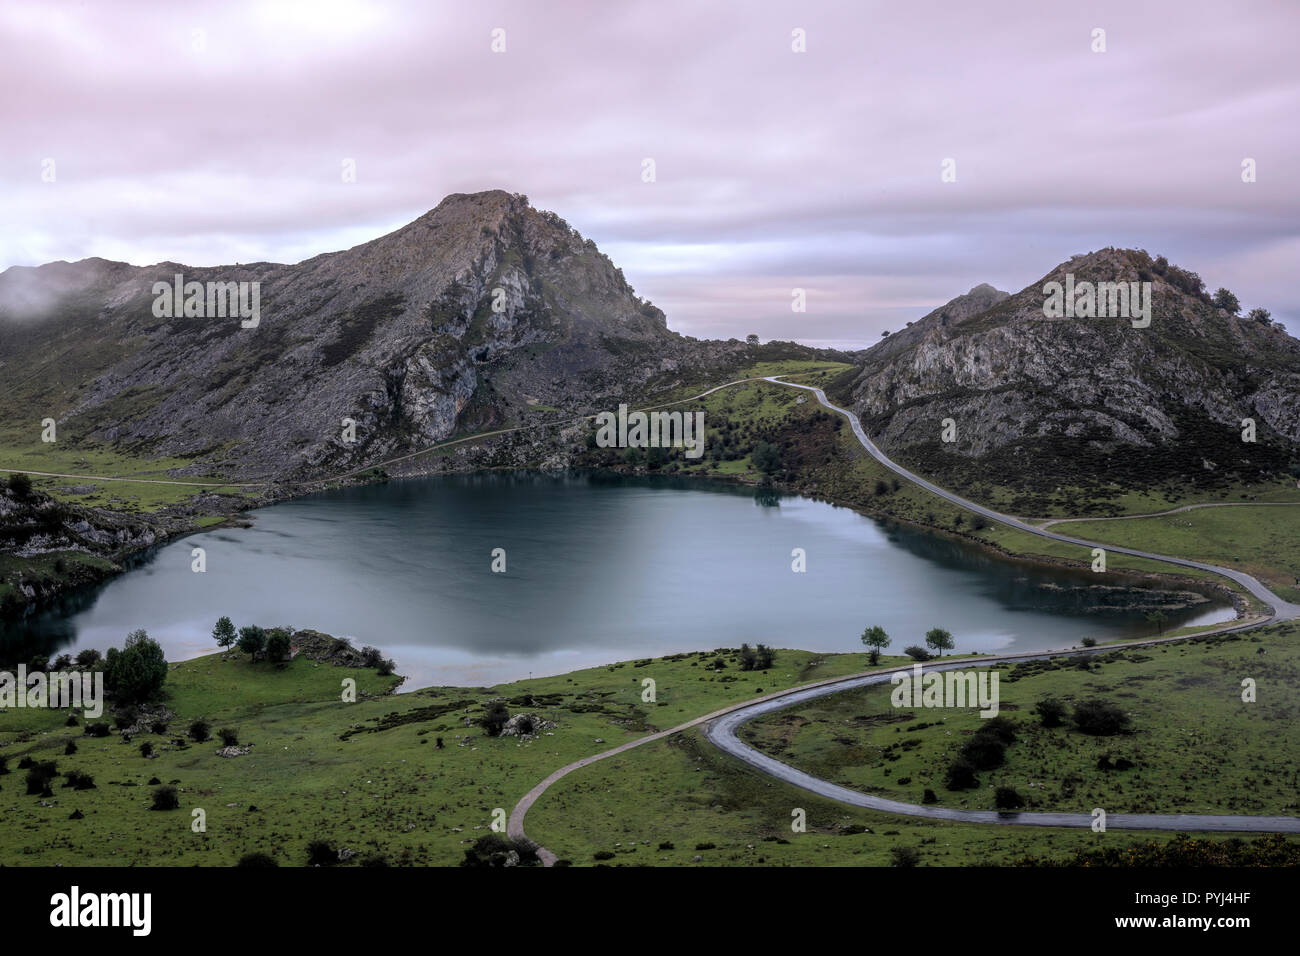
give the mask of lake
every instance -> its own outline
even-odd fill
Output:
[[[1095,610],[1097,575],[1005,560],[965,542],[864,517],[848,509],[797,497],[764,506],[744,487],[681,480],[490,473],[400,481],[321,493],[251,511],[252,526],[199,533],[157,548],[127,573],[7,629],[6,641],[51,654],[88,647],[120,646],[128,631],[145,627],[173,660],[213,652],[212,625],[223,614],[242,624],[306,626],[380,647],[409,678],[405,690],[433,684],[479,685],[676,652],[757,643],[832,652],[863,651],[859,636],[866,625],[881,624],[894,640],[889,651],[899,653],[937,625],[954,632],[957,652],[1067,648],[1089,634],[1101,639],[1152,634],[1139,609]],[[1233,610],[1218,601],[1171,613],[1169,626],[1229,619]],[[191,571],[191,548],[206,549],[206,572]],[[492,572],[493,550],[505,549],[505,573]],[[795,547],[806,553],[806,572],[791,571]]]

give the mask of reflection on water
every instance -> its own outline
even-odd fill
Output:
[[[1087,637],[1149,636],[1142,609],[1096,606],[1133,598],[1119,593],[1098,593],[1096,574],[1012,562],[957,540],[862,517],[847,509],[796,497],[776,498],[744,488],[686,480],[491,473],[405,481],[329,492],[260,509],[249,529],[220,529],[170,543],[139,559],[132,571],[5,630],[6,656],[118,645],[132,628],[145,627],[175,659],[213,651],[211,629],[218,616],[229,615],[236,623],[309,627],[383,648],[415,687],[436,683],[486,683],[645,656],[752,642],[829,651],[858,651],[865,626],[884,625],[897,652],[937,625],[953,631],[959,651],[1066,647]],[[1231,617],[1226,604],[1206,604],[1198,611],[1170,611],[1167,627]],[[207,572],[192,573],[190,549],[205,547]],[[506,551],[506,573],[491,572],[492,551]],[[791,571],[795,548],[806,554],[806,572]]]

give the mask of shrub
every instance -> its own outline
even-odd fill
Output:
[[[994,801],[996,809],[1003,810],[1021,809],[1024,805],[1024,801],[1013,786],[1000,786],[995,789]]]
[[[268,854],[264,852],[252,852],[242,855],[236,865],[238,867],[253,867],[257,868],[272,867],[277,867],[278,863]]]
[[[675,849],[674,844],[670,841],[662,841],[658,846],[659,851],[671,850]]]
[[[308,843],[307,850],[307,866],[330,866],[338,863],[338,853],[334,846],[325,840],[314,840]]]
[[[84,727],[84,734],[94,737],[104,738],[108,736],[111,730],[110,726],[107,722],[99,721],[94,723],[88,724]]]
[[[236,729],[232,728],[222,728],[217,732],[222,742],[223,746],[228,747],[236,746],[238,743],[238,733]]]
[[[142,757],[149,758],[153,755],[153,747],[152,743],[146,741],[140,745],[139,750]]]
[[[49,781],[57,775],[56,763],[51,760],[32,764],[25,778],[26,791],[27,795],[39,795],[44,796],[51,795]]]
[[[1096,638],[1092,637],[1085,637],[1081,639],[1081,644],[1086,647],[1090,648],[1096,646],[1097,642]]]
[[[503,868],[510,862],[510,853],[518,854],[518,864],[525,865],[537,862],[536,847],[525,840],[515,840],[498,833],[491,833],[482,837],[465,851],[465,856],[460,865],[464,867],[479,868]]]
[[[1066,715],[1067,709],[1063,702],[1054,698],[1044,698],[1037,703],[1034,708],[1040,719],[1042,726],[1047,727],[1054,727],[1062,724]]]
[[[65,749],[64,751],[65,755],[73,755],[77,753],[77,746],[74,740],[68,740],[65,745]]]
[[[377,672],[379,676],[391,676],[395,671],[395,661],[386,658],[381,660],[377,667]]]
[[[290,657],[292,646],[290,636],[283,628],[275,628],[268,632],[267,636],[265,653],[267,660],[278,663],[286,660]]]
[[[1017,738],[1017,726],[1015,722],[1003,715],[991,718],[985,719],[977,733],[989,735],[1008,745],[1015,742]]]
[[[988,770],[1001,766],[1005,759],[1006,744],[991,734],[978,733],[966,741],[962,746],[959,752],[961,757],[971,764],[976,770]]]
[[[919,863],[920,855],[918,850],[913,847],[895,846],[890,849],[892,865],[896,867],[911,867],[915,866]]]
[[[0,755],[0,775],[4,775],[10,772],[7,765],[8,757]]]
[[[974,788],[977,784],[976,770],[973,764],[963,757],[958,757],[952,761],[947,770],[945,778],[945,785],[947,789],[956,791]]]
[[[72,788],[79,791],[90,789],[95,789],[95,784],[92,776],[81,771],[74,770],[65,773],[65,788]]]
[[[1130,729],[1130,720],[1127,714],[1113,703],[1095,699],[1077,703],[1074,708],[1073,717],[1075,725],[1080,732],[1096,736],[1110,736],[1127,733]]]
[[[502,729],[510,716],[508,706],[503,701],[495,701],[488,708],[484,715],[480,720],[480,724],[489,737],[496,737],[500,735]]]
[[[65,727],[74,727],[79,726],[76,716],[70,713],[65,721]]]
[[[695,849],[698,851],[709,850],[715,849],[715,844],[711,842],[696,843]]]
[[[601,850],[603,851],[596,851],[593,855],[593,860],[602,861],[613,859],[615,856],[614,852]]]
[[[164,785],[156,788],[152,794],[152,810],[163,811],[178,809],[180,805],[177,788],[171,785]]]
[[[904,649],[904,653],[916,661],[921,662],[931,660],[931,654],[925,649],[915,644]]]
[[[922,803],[928,805],[938,803],[938,798],[933,789],[925,788]]]
[[[189,737],[197,742],[203,742],[210,739],[210,724],[205,720],[200,719],[192,722],[189,727],[188,732]]]
[[[364,646],[361,651],[361,661],[364,667],[371,668],[378,668],[382,661],[382,654],[377,648],[370,646]]]

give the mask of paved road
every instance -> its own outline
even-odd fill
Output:
[[[889,681],[892,672],[912,669],[908,666],[821,681],[742,702],[666,730],[637,739],[562,767],[529,791],[512,810],[507,827],[509,837],[528,841],[524,826],[526,813],[551,785],[568,774],[589,764],[706,723],[705,737],[716,746],[765,773],[806,790],[847,804],[914,817],[1003,825],[1092,828],[1091,814],[1028,812],[971,811],[902,803],[855,792],[812,776],[754,750],[737,738],[736,728],[760,715],[829,694]],[[1237,582],[1272,609],[1272,615],[1187,636],[1150,639],[1063,652],[1009,654],[928,666],[927,670],[944,670],[1061,656],[1089,656],[1128,647],[1140,647],[1241,630],[1300,617],[1300,606],[1285,601],[1252,576],[1234,569],[1105,544],[1106,550],[1220,574]],[[1107,814],[1107,829],[1227,832],[1300,832],[1300,818],[1189,814]],[[1101,544],[1056,533],[959,497],[894,463],[869,439],[855,413],[830,403],[821,389],[770,377],[764,380],[813,392],[823,406],[847,417],[861,445],[884,466],[946,500],[1005,525],[1049,539],[1090,548]],[[540,845],[537,851],[545,866],[554,865],[556,854]],[[705,395],[744,380],[710,389]]]

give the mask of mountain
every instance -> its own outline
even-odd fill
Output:
[[[614,264],[559,216],[532,208],[523,195],[498,191],[451,195],[428,213],[387,236],[294,265],[259,263],[200,268],[167,262],[145,268],[97,259],[6,270],[0,277],[0,385],[19,390],[33,423],[48,415],[73,442],[109,442],[138,456],[190,459],[171,474],[220,475],[246,479],[304,477],[372,462],[462,433],[518,421],[532,403],[572,409],[629,395],[654,377],[745,349],[741,342],[701,344],[668,330],[663,312],[637,296]],[[256,328],[245,328],[238,317],[160,315],[154,282],[171,285],[178,273],[186,283],[258,283],[260,314]],[[355,421],[355,442],[344,441],[343,419]]]
[[[930,475],[958,487],[1004,486],[1028,493],[1021,506],[1042,505],[1059,492],[1061,504],[1079,495],[1113,494],[1116,488],[1228,487],[1234,479],[1250,481],[1280,477],[1300,453],[1300,344],[1277,324],[1216,309],[1199,276],[1139,250],[1109,248],[1073,258],[1013,296],[981,285],[860,354],[857,371],[841,380],[837,394],[852,405],[883,449]],[[1074,282],[1150,282],[1152,309],[1150,326],[1138,329],[1128,318],[1045,317],[1046,283],[1066,283],[1068,273]],[[1242,441],[1243,419],[1255,421],[1256,442]],[[952,418],[957,440],[942,441],[943,420]]]

